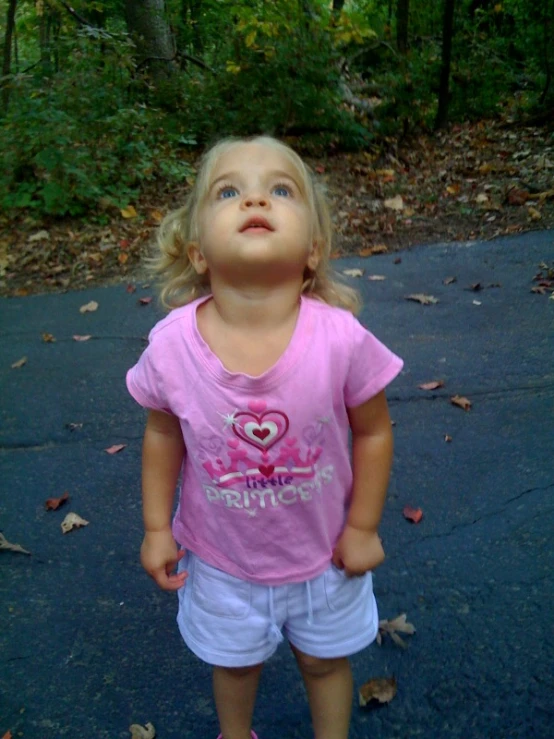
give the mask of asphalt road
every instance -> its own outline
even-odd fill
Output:
[[[364,323],[405,360],[405,369],[388,390],[396,440],[394,472],[382,525],[387,560],[374,576],[381,619],[405,612],[417,630],[403,650],[387,638],[381,647],[375,644],[352,659],[357,686],[372,677],[396,676],[399,692],[389,704],[370,710],[354,707],[351,739],[554,737],[554,299],[529,292],[540,261],[554,262],[554,232],[542,232],[482,243],[424,246],[396,255],[337,261],[336,269],[365,268],[363,278],[350,278],[365,294]],[[158,591],[141,569],[138,559],[141,531],[139,462],[144,413],[125,392],[124,373],[142,351],[144,337],[158,316],[154,303],[139,306],[138,299],[153,293],[141,284],[133,295],[123,285],[81,292],[1,300],[0,375],[2,388],[0,446],[0,529],[8,540],[23,545],[32,555],[0,551],[0,732],[27,739],[129,739],[129,724],[153,722],[159,739],[216,739],[217,721],[211,698],[210,670],[186,651],[175,624],[176,597]],[[264,668],[254,724],[261,739],[311,739],[309,716],[299,675],[286,644]],[[88,526],[64,535],[59,525],[70,510],[90,521]],[[45,511],[45,499],[68,492],[71,500],[57,511]],[[410,524],[401,514],[406,504],[423,509],[422,523]],[[404,299],[412,293],[433,294],[440,302],[426,306]],[[473,406],[467,412],[449,402],[454,394],[469,398]],[[425,392],[418,384],[443,379],[445,387]],[[81,314],[78,308],[92,300],[99,302],[96,312]],[[127,445],[114,456],[104,450],[114,444]],[[89,342],[76,342],[72,336],[91,334]],[[385,275],[385,280],[369,281],[368,274]],[[477,292],[466,289],[477,282],[485,288]],[[43,342],[42,334],[53,334],[55,342]],[[11,365],[26,356],[26,364],[14,369]]]

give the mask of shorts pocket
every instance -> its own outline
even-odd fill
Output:
[[[332,565],[324,572],[324,583],[327,605],[331,611],[339,611],[347,608],[354,603],[361,592],[364,586],[365,579],[367,575],[360,577],[348,577],[343,571]]]
[[[249,614],[251,606],[252,585],[248,582],[232,576],[210,565],[196,557],[194,561],[194,569],[191,583],[186,583],[185,587],[192,587],[192,602],[203,611],[212,615],[235,619],[243,619]]]

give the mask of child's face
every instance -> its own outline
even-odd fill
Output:
[[[318,261],[317,251],[312,242],[311,214],[300,176],[291,160],[280,151],[259,143],[239,143],[221,156],[212,172],[207,195],[198,215],[198,244],[189,247],[189,255],[198,272],[209,271],[211,276],[246,279],[250,278],[281,279],[292,276],[301,278],[307,265],[314,270]]]

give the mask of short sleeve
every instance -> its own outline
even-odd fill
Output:
[[[167,399],[163,390],[159,371],[156,368],[156,352],[151,343],[145,350],[136,364],[128,370],[126,377],[126,382],[127,388],[132,397],[142,406],[149,409],[163,411],[167,413],[171,413]]]
[[[359,406],[382,391],[401,371],[403,364],[402,359],[392,352],[371,333],[362,326],[357,319],[353,318],[351,342],[350,361],[345,387],[345,405],[351,408]]]

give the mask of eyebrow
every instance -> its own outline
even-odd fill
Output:
[[[285,171],[283,170],[271,170],[268,174],[269,178],[278,177],[285,178],[291,181],[302,194],[303,188],[298,183],[295,178]],[[241,174],[237,171],[231,171],[220,176],[213,181],[210,186],[208,192],[211,192],[218,183],[224,181],[240,179]]]

